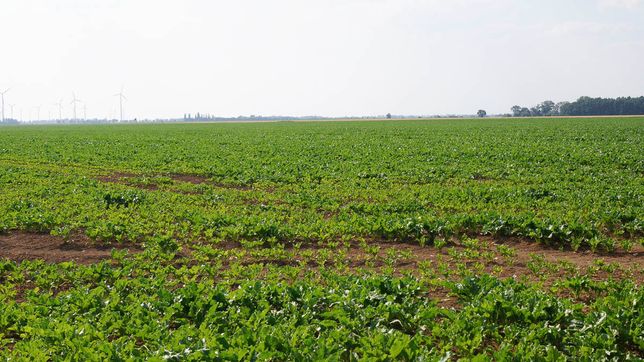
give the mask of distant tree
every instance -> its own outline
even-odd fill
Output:
[[[544,116],[552,116],[556,105],[553,101],[547,100],[540,104],[536,107],[541,115]]]
[[[601,98],[581,97],[573,102],[562,102],[559,107],[559,113],[562,115],[578,116],[593,115],[640,115],[644,114],[644,97],[620,97],[615,99],[607,98]]]
[[[566,101],[562,101],[564,102],[558,102],[555,106],[557,116],[558,115],[566,115],[565,112],[567,108],[570,103]]]
[[[519,115],[521,117],[528,117],[533,116],[533,113],[532,115],[531,110],[526,107],[522,107],[520,110]]]
[[[515,106],[511,107],[514,117],[520,116],[524,117],[535,116],[554,116],[558,115],[573,116],[615,115],[644,115],[644,96],[636,97],[598,98],[594,98],[583,96],[572,102],[563,102],[555,103],[551,101],[545,101],[536,106],[529,109],[525,107]]]
[[[477,111],[477,116],[483,118],[481,117],[486,117],[487,113],[485,110],[481,109]]]
[[[387,119],[391,119],[392,117],[391,113],[387,113],[386,117]]]
[[[516,105],[511,108],[511,112],[512,111],[514,117],[519,117],[521,114],[522,107]]]

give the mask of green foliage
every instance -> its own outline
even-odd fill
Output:
[[[0,228],[45,231],[60,229],[82,229],[93,238],[143,240],[162,232],[179,238],[201,236],[208,238],[317,241],[322,238],[367,237],[404,240],[430,244],[464,232],[523,237],[546,243],[611,250],[615,245],[630,244],[617,239],[637,240],[642,234],[642,119],[596,120],[569,119],[520,122],[513,120],[413,121],[390,123],[379,122],[194,125],[163,125],[6,128],[0,136],[4,151],[0,166],[2,193],[0,197]],[[101,182],[99,175],[111,175],[117,170],[128,170],[119,182]],[[171,175],[205,175],[195,184]]]
[[[0,305],[0,346],[12,346],[0,350],[0,356],[76,359],[122,359],[137,358],[250,360],[347,360],[354,359],[399,360],[438,359],[446,356],[468,358],[515,356],[532,360],[548,355],[563,359],[636,359],[644,347],[642,306],[644,291],[630,283],[601,286],[604,296],[594,301],[587,313],[582,304],[549,295],[533,287],[510,280],[503,281],[490,277],[472,277],[449,285],[462,302],[456,310],[436,305],[424,281],[415,278],[368,275],[344,276],[331,272],[322,276],[287,282],[281,270],[273,270],[265,278],[247,280],[245,276],[254,272],[251,266],[230,272],[225,283],[195,277],[217,273],[217,267],[205,265],[189,269],[173,267],[140,257],[136,260],[122,259],[119,268],[105,263],[84,267],[68,263],[49,265],[40,262],[2,263],[0,269],[6,291],[30,278],[39,287],[26,291],[23,302],[17,303],[6,294]],[[68,284],[72,286],[55,294],[47,292]]]
[[[140,192],[135,191],[131,190],[127,190],[117,193],[106,193],[103,198],[107,208],[113,206],[117,207],[121,207],[121,206],[126,208],[131,205],[135,205],[141,203],[144,198],[144,194]]]
[[[382,122],[173,125],[35,127],[7,128],[0,135],[4,151],[0,164],[0,230],[23,229],[38,231],[81,229],[95,239],[143,240],[162,231],[181,240],[192,237],[235,239],[318,240],[322,238],[365,237],[405,240],[429,244],[466,232],[527,238],[546,243],[611,250],[615,245],[630,244],[617,239],[637,240],[643,229],[642,159],[642,119],[569,119],[520,122],[514,120],[410,121],[391,123]],[[102,182],[99,175],[111,175],[118,171],[125,175],[120,182]],[[196,184],[171,175],[203,175]]]
[[[621,245],[633,248],[642,243],[643,222],[644,118],[625,119],[469,120],[432,120],[376,122],[5,127],[0,134],[0,234],[20,230],[66,236],[80,232],[94,240],[139,243],[145,250],[136,256],[113,250],[111,260],[92,265],[0,260],[0,359],[61,360],[504,360],[639,360],[644,354],[643,288],[632,282],[603,283],[584,275],[569,276],[551,286],[562,295],[554,295],[537,285],[485,276],[483,266],[449,265],[442,255],[493,260],[482,244],[490,237],[519,237],[564,248],[608,250]],[[401,260],[414,258],[408,250],[383,249],[384,242],[401,241],[442,248],[459,238],[462,249],[436,250],[436,260],[418,263],[419,276],[395,268]],[[536,254],[524,265],[536,275],[557,272],[556,266]],[[339,262],[357,243],[364,253],[364,268]],[[494,248],[504,259],[513,260],[518,255],[513,248],[499,244]],[[596,263],[591,266],[602,273],[618,272],[608,265]],[[291,260],[292,249],[306,257]],[[446,292],[459,301],[444,303]]]

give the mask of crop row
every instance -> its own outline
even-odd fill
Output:
[[[36,359],[112,359],[143,358],[179,360],[316,360],[323,359],[344,360],[369,358],[407,360],[453,358],[457,357],[506,359],[518,355],[526,359],[636,359],[644,348],[643,317],[641,313],[644,294],[641,288],[627,282],[601,285],[602,295],[589,305],[549,295],[536,288],[510,280],[503,281],[490,277],[470,277],[458,282],[445,284],[460,300],[457,308],[438,305],[436,296],[423,279],[368,274],[340,275],[331,271],[289,282],[278,268],[259,278],[244,279],[256,272],[254,266],[237,270],[222,282],[215,282],[204,276],[220,274],[216,265],[174,269],[159,261],[147,261],[144,269],[138,261],[125,261],[117,269],[104,263],[82,268],[66,263],[55,266],[25,262],[19,267],[9,261],[0,264],[3,293],[0,302],[0,355],[29,357]],[[31,289],[22,287],[22,301],[16,304],[14,287],[31,282]],[[39,288],[54,290],[55,294],[39,292]],[[597,288],[591,284],[581,288]]]

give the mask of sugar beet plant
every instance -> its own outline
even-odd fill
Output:
[[[10,262],[1,263],[4,293],[0,302],[0,355],[42,360],[59,359],[84,360],[91,359],[216,360],[444,360],[456,358],[550,360],[581,359],[637,360],[644,347],[642,306],[644,294],[641,288],[625,281],[606,288],[590,306],[549,295],[536,288],[510,280],[502,281],[489,277],[471,277],[448,285],[461,300],[458,308],[440,306],[423,279],[370,274],[342,276],[331,271],[290,281],[279,267],[270,269],[264,278],[257,278],[255,267],[245,267],[224,273],[215,266],[176,268],[138,256],[139,260],[122,260],[117,268],[105,262],[87,268],[69,264],[47,265],[40,262],[24,262],[20,267]],[[17,297],[11,286],[24,284],[27,279],[39,286]],[[220,282],[203,277],[209,273],[226,277]]]
[[[636,244],[641,242],[644,156],[642,149],[643,119],[550,120],[506,121],[502,120],[416,121],[393,123],[308,123],[302,124],[121,126],[117,127],[4,128],[0,134],[0,230],[85,230],[92,238],[141,240],[160,232],[189,240],[199,236],[223,239],[239,238],[293,240],[316,240],[351,235],[427,242],[464,233],[516,236],[550,244],[610,250],[627,240]],[[201,177],[195,182],[171,175],[194,175]]]
[[[584,264],[591,273],[536,255],[527,255],[500,243],[507,239],[572,252],[624,253],[643,247],[644,118],[597,119],[471,120],[423,120],[380,122],[321,122],[304,123],[0,127],[0,358],[12,360],[439,360],[642,360],[644,348],[640,254],[628,254],[628,269],[593,261]],[[8,258],[3,253],[8,242],[43,234],[55,242],[56,262],[29,254],[28,244]],[[90,243],[116,248],[106,260],[84,264],[64,260],[64,253],[90,247]],[[418,247],[414,251],[382,248],[388,244]],[[498,255],[482,248],[485,240],[499,242],[491,247]],[[533,278],[512,274],[527,269]],[[412,262],[427,249],[426,260]],[[557,281],[545,280],[544,274],[559,276]]]

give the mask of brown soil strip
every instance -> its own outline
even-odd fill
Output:
[[[126,179],[138,176],[136,174],[130,173],[117,172],[115,173],[101,176],[97,177],[98,180],[102,182],[111,183],[124,183]]]
[[[201,184],[208,183],[208,178],[202,176],[185,174],[172,174],[167,176],[173,179],[171,180],[182,182],[189,183],[197,185]]]
[[[569,250],[561,250],[549,247],[541,243],[509,238],[497,239],[490,237],[481,237],[478,239],[489,243],[502,244],[514,248],[520,260],[533,254],[542,255],[547,261],[554,262],[566,261],[580,267],[588,267],[594,264],[598,260],[602,260],[606,263],[615,263],[623,267],[635,267],[644,268],[644,248],[640,245],[635,245],[631,251],[617,250],[613,252],[602,252],[594,253],[589,250],[581,250],[576,252]]]
[[[43,260],[49,263],[57,263],[69,261],[73,261],[80,264],[89,264],[96,263],[102,260],[111,258],[111,249],[117,249],[122,250],[127,248],[131,252],[135,252],[140,251],[140,247],[132,244],[125,244],[97,243],[83,235],[76,235],[72,236],[66,240],[64,238],[45,234],[22,232],[14,232],[7,235],[0,235],[0,259],[5,258],[18,262],[25,260]]]
[[[339,262],[353,269],[369,269],[377,271],[387,267],[393,267],[398,275],[407,272],[418,273],[429,267],[438,277],[461,279],[455,272],[464,267],[468,270],[488,273],[502,278],[527,279],[534,282],[542,282],[546,285],[551,285],[555,282],[576,274],[586,275],[597,281],[611,279],[630,279],[640,285],[644,284],[644,249],[640,246],[629,252],[622,251],[600,254],[587,251],[578,252],[557,250],[538,243],[515,239],[495,239],[491,237],[483,236],[478,238],[480,244],[474,248],[468,248],[454,240],[449,246],[439,248],[409,243],[368,240],[366,246],[356,241],[351,241],[348,246],[342,243],[330,246],[312,243],[303,243],[297,248],[292,244],[285,245],[286,255],[282,257],[253,256],[253,248],[245,249],[236,243],[210,245],[216,248],[230,251],[234,249],[248,251],[242,260],[233,259],[224,261],[224,266],[241,261],[242,265],[259,264],[270,264],[280,266],[295,266],[304,263],[308,269],[315,269],[322,265],[331,266]],[[503,255],[499,249],[499,245],[510,247],[511,255]],[[445,271],[450,275],[442,275]]]
[[[644,285],[644,250],[641,246],[630,252],[621,251],[607,254],[565,251],[550,248],[542,244],[516,239],[496,239],[486,236],[478,238],[479,246],[467,248],[454,239],[449,246],[439,248],[409,243],[369,240],[366,245],[353,240],[349,244],[339,243],[329,245],[303,242],[298,248],[291,244],[285,245],[283,256],[267,257],[260,251],[262,247],[246,249],[237,243],[228,242],[211,246],[230,253],[221,259],[224,270],[237,263],[245,266],[259,264],[281,267],[302,265],[308,270],[318,270],[322,265],[332,268],[346,266],[343,272],[352,273],[360,270],[378,272],[391,268],[396,275],[428,273],[433,274],[436,281],[444,280],[457,281],[469,272],[479,275],[485,273],[504,279],[508,278],[541,284],[545,290],[574,276],[585,276],[596,282],[629,279],[639,285]],[[435,300],[441,307],[458,308],[458,298],[439,284],[432,287],[428,297]],[[571,298],[588,305],[599,296],[596,292],[586,290],[576,293],[568,288],[558,287],[556,294],[564,298]],[[499,247],[508,246],[512,254],[502,254]],[[191,263],[189,258],[182,261]]]
[[[244,185],[227,184],[209,181],[209,178],[203,176],[187,174],[158,174],[156,175],[149,175],[149,177],[167,177],[176,182],[189,183],[195,185],[200,185],[205,184],[220,188],[233,189],[243,191],[248,191],[253,189],[252,187]],[[116,172],[111,174],[97,177],[97,180],[108,183],[116,183],[138,188],[148,190],[155,190],[159,189],[159,185],[151,184],[143,185],[131,182],[130,178],[134,178],[144,176],[131,173],[120,172]],[[186,192],[190,194],[195,192]]]
[[[242,191],[247,191],[252,190],[252,187],[243,185],[227,184],[217,182],[213,182],[209,180],[209,178],[203,176],[186,174],[171,174],[166,177],[168,177],[175,181],[194,184],[194,185],[207,184],[216,187],[221,188],[234,189]]]

